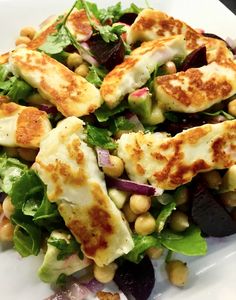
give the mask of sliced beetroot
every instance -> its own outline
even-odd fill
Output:
[[[114,42],[107,43],[102,39],[100,35],[94,35],[96,36],[92,36],[88,43],[90,50],[94,56],[98,63],[103,65],[109,70],[113,69],[115,66],[123,62],[125,54],[125,48],[123,42],[121,38]]]
[[[197,182],[195,186],[193,187],[192,192],[192,204],[191,213],[193,221],[198,225],[203,233],[209,236],[218,237],[222,237],[230,235],[236,233],[236,222],[232,218],[225,208],[218,203],[216,197],[212,194],[210,190],[204,186],[204,184]]]
[[[181,72],[182,71],[185,71],[190,68],[197,68],[207,65],[206,47],[205,46],[201,46],[193,51],[189,54],[187,55],[182,64],[180,67]]]
[[[221,40],[225,42],[228,49],[232,51],[231,52],[235,54],[234,52],[235,52],[233,48],[231,47],[227,41],[215,34],[211,33],[201,33],[206,37],[208,37],[217,39]]]
[[[126,13],[124,14],[120,17],[119,22],[126,23],[124,24],[132,25],[137,17],[139,15],[135,13]]]
[[[131,294],[135,300],[144,300],[148,299],[149,295],[150,295],[155,283],[155,278],[154,269],[150,259],[146,256],[138,265],[129,261],[124,261],[122,265],[118,267],[114,279],[115,282],[123,293],[129,298]]]

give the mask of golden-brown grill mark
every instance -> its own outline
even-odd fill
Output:
[[[113,293],[115,294],[108,292],[100,291],[98,292],[97,292],[96,296],[97,296],[99,300],[120,300],[120,297],[118,293]]]
[[[236,80],[236,73],[234,70],[234,63],[228,61],[226,65],[230,67],[230,72],[234,71],[234,75],[228,79],[225,75],[221,75],[220,68],[223,64],[220,65],[213,75],[216,75],[204,80],[204,78],[207,74],[203,72],[203,68],[195,69],[196,68],[189,69],[185,72],[179,72],[175,74],[156,77],[156,82],[157,96],[160,102],[160,106],[164,109],[188,112],[195,112],[204,110],[216,103],[229,97],[234,93],[235,87],[233,86],[234,76]],[[161,96],[163,92],[167,94],[169,98],[166,100]]]
[[[31,107],[27,107],[20,113],[17,120],[16,141],[18,144],[27,147],[33,146],[38,143],[38,147],[41,139],[44,134],[45,130],[41,120],[44,116],[44,119],[47,115],[46,113],[35,108]]]
[[[101,105],[102,101],[98,89],[82,77],[74,73],[65,66],[54,59],[43,53],[38,53],[40,52],[21,48],[12,53],[11,58],[11,62],[15,69],[17,69],[21,77],[33,86],[38,89],[41,94],[49,101],[56,106],[59,111],[66,117],[73,115],[74,116],[81,116],[86,115],[92,112]]]
[[[86,14],[85,10],[74,10],[73,13],[71,13],[67,21],[69,24],[70,22],[70,26],[75,33],[78,34],[87,35],[92,34],[92,28]]]
[[[15,103],[14,102],[10,102],[8,103],[1,103],[0,106],[0,115],[1,117],[10,116],[14,114],[15,114],[16,111],[21,111],[21,107]]]
[[[165,189],[174,189],[179,186],[191,181],[199,172],[203,172],[214,169],[222,169],[230,167],[236,163],[236,120],[228,121],[218,124],[209,124],[189,129],[182,132],[173,137],[163,137],[163,139],[154,134],[132,133],[123,135],[118,143],[118,154],[124,161],[126,170],[131,179],[143,182],[147,180],[155,186]],[[142,144],[142,155],[135,155],[134,149],[137,143]],[[140,166],[144,169],[144,174],[138,173],[137,170]]]

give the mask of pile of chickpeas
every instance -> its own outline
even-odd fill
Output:
[[[0,204],[0,214],[1,218],[0,225],[0,241],[7,242],[8,242],[12,241],[13,237],[14,229],[14,225],[11,223],[10,218],[14,211],[14,207],[12,204],[11,199],[8,195],[4,200],[2,204]]]
[[[152,204],[153,199],[147,196],[134,194],[130,195],[129,193],[112,188],[111,187],[108,191],[110,197],[119,209],[121,209],[124,214],[126,219],[131,225],[136,233],[140,235],[149,235],[156,231],[156,221],[149,211]],[[188,208],[189,191],[187,187],[181,187],[176,190],[174,197],[177,209],[172,213],[168,220],[168,225],[173,231],[178,233],[183,232],[189,227],[189,220],[186,212]],[[182,287],[186,284],[188,277],[188,269],[187,264],[179,260],[172,259],[166,263],[166,270],[170,283],[178,287]],[[124,163],[120,158],[114,155],[110,155],[111,166],[101,168],[105,174],[114,177],[120,177],[124,171]],[[215,170],[212,171],[201,174],[202,180],[204,180],[209,188],[212,189],[218,190],[222,182],[221,174]],[[107,266],[102,268],[95,266],[94,271],[95,278],[99,281],[104,282],[104,278],[112,280],[114,276],[116,268],[113,262],[112,267]],[[236,218],[236,192],[228,192],[222,194],[220,196],[224,204],[231,207],[235,207],[232,211],[232,215]],[[159,259],[165,250],[163,248],[150,247],[145,253],[152,259]],[[170,200],[171,196],[167,193],[157,197],[160,204],[167,204]]]
[[[134,229],[135,232],[140,235],[149,235],[156,231],[156,220],[149,211],[151,207],[153,199],[147,196],[135,194],[130,195],[129,193],[112,188],[107,190],[110,197],[119,209],[121,209],[124,214],[126,219]],[[166,269],[170,282],[176,286],[181,287],[186,283],[188,276],[188,270],[187,265],[179,260],[171,260],[166,265]],[[185,230],[189,227],[188,216],[182,211],[179,209],[173,212],[169,220],[169,226],[176,232],[181,232]],[[114,177],[120,177],[124,171],[124,163],[118,156],[110,155],[110,159],[111,165],[101,168],[106,175]],[[113,264],[103,267],[94,266],[94,275],[97,280],[104,283],[112,280],[115,274],[116,264],[112,263]],[[181,188],[177,194],[175,199],[176,201],[177,207],[184,208],[188,200],[188,192],[187,188]],[[165,249],[161,248],[151,247],[145,253],[152,259],[157,259],[161,257]],[[160,202],[170,200],[167,193],[161,196]]]

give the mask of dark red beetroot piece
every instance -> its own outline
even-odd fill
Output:
[[[125,48],[123,42],[121,38],[114,42],[107,43],[102,39],[100,35],[94,35],[96,36],[92,36],[88,43],[90,50],[94,56],[98,63],[104,65],[108,70],[112,70],[115,66],[123,62],[125,54]]]
[[[208,188],[205,187],[203,183],[196,182],[192,190],[192,204],[191,213],[193,220],[200,228],[203,233],[209,236],[216,237],[222,237],[230,235],[236,233],[236,221],[234,221],[230,215],[223,206],[220,205],[215,197]]]
[[[234,49],[228,44],[230,43],[227,43],[227,41],[215,34],[209,33],[203,33],[204,36],[207,37],[213,38],[221,40],[225,42],[228,49],[231,50],[232,53],[235,54],[236,54]]]
[[[205,46],[201,46],[193,51],[189,54],[187,55],[182,64],[179,71],[185,71],[190,68],[197,68],[207,65],[206,47]]]
[[[120,17],[119,22],[126,23],[124,24],[132,25],[137,17],[139,15],[135,13],[126,13],[124,14]]]
[[[122,265],[118,267],[114,279],[115,282],[123,293],[129,298],[131,294],[135,300],[147,300],[150,295],[155,283],[155,278],[154,269],[150,260],[147,256],[138,264],[136,264],[128,261],[124,261]]]

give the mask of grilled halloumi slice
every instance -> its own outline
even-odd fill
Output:
[[[180,133],[173,137],[166,137],[162,135],[154,133],[145,134],[141,132],[127,134],[123,134],[118,142],[118,156],[123,159],[127,173],[132,180],[142,183],[148,182],[154,186],[167,190],[172,190],[191,181],[193,177],[199,173],[215,169],[221,169],[228,168],[236,163],[236,120],[223,122],[218,124],[209,124],[189,129]]]
[[[155,93],[159,108],[163,110],[169,110],[188,113],[192,113],[202,111],[221,101],[230,97],[236,93],[236,65],[233,61],[229,60],[224,63],[213,62],[200,68],[193,68],[186,71],[177,73],[170,75],[160,76],[155,79],[154,84]]]
[[[125,59],[124,62],[117,66],[110,72],[106,76],[101,86],[101,96],[110,108],[116,107],[125,95],[132,92],[145,84],[150,77],[150,74],[154,71],[156,67],[161,65],[177,56],[181,56],[185,54],[185,45],[183,36],[179,35],[174,37],[166,38],[156,41],[145,42],[139,47],[132,51],[130,56]]]
[[[87,115],[95,111],[102,103],[99,90],[85,79],[71,71],[62,64],[43,53],[25,48],[20,48],[12,52],[9,60],[11,71],[16,75],[21,77],[32,86],[38,89],[38,92],[47,100],[56,106],[58,110],[65,116],[78,116],[76,117]]]
[[[56,128],[52,130],[42,142],[40,146],[40,150],[33,168],[38,172],[40,177],[47,186],[47,193],[49,200],[58,204],[59,211],[65,221],[66,225],[71,231],[75,237],[82,245],[82,249],[86,256],[92,259],[100,266],[108,264],[118,257],[130,251],[133,247],[133,241],[128,227],[119,210],[108,196],[103,175],[98,167],[95,154],[91,148],[84,141],[83,122],[75,117],[70,117],[60,122]]]
[[[51,125],[46,113],[34,107],[28,107],[22,106],[12,102],[8,103],[4,103],[0,104],[0,146],[14,147],[33,148],[38,148],[41,141],[51,129]]]
[[[213,38],[205,37],[201,34],[192,28],[184,22],[169,16],[163,12],[156,10],[148,9],[144,9],[138,16],[135,21],[131,26],[127,33],[127,42],[131,44],[137,41],[147,41],[159,39],[164,37],[168,37],[179,34],[183,34],[185,36],[187,53],[191,52],[200,46],[205,45],[207,49],[207,58],[208,62],[216,60],[222,59],[222,53],[224,58],[225,57],[233,59],[233,55],[230,50],[228,50],[224,41],[218,40]]]

